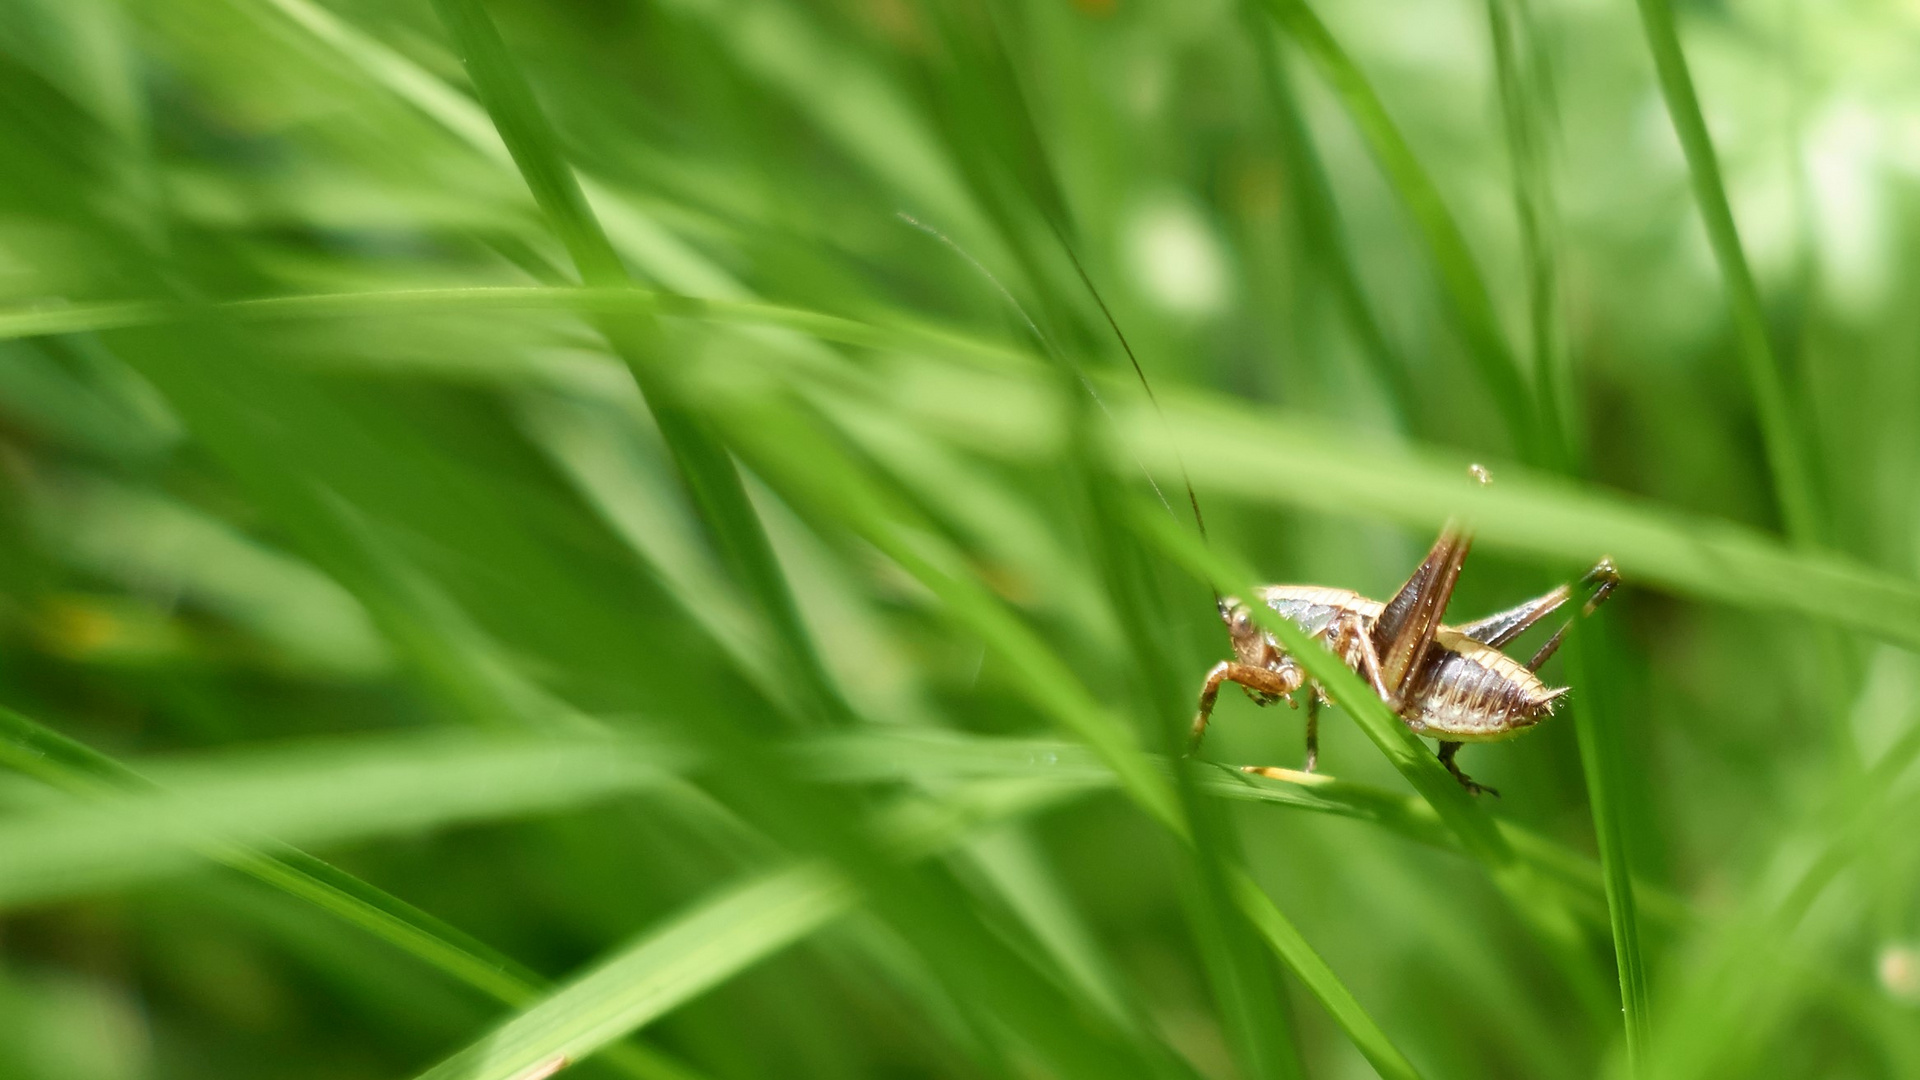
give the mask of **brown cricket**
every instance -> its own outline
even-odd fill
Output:
[[[1327,645],[1375,691],[1414,732],[1439,739],[1438,759],[1469,792],[1499,792],[1470,780],[1453,760],[1462,743],[1508,739],[1546,718],[1569,688],[1545,686],[1536,673],[1561,645],[1572,616],[1523,664],[1502,652],[1500,648],[1567,605],[1578,592],[1590,592],[1581,614],[1591,614],[1621,580],[1611,560],[1604,557],[1574,585],[1564,585],[1508,610],[1454,628],[1441,622],[1472,540],[1469,532],[1451,525],[1443,530],[1424,561],[1391,599],[1384,603],[1339,588],[1293,585],[1263,586],[1256,598]],[[1292,695],[1309,682],[1306,672],[1253,620],[1249,606],[1232,596],[1219,601],[1220,614],[1228,626],[1235,658],[1210,670],[1200,694],[1188,752],[1199,747],[1222,682],[1238,683],[1259,706],[1283,700],[1297,707]],[[1316,683],[1307,698],[1305,771],[1311,773],[1317,765],[1318,708],[1327,697]],[[1488,483],[1487,471],[1475,465],[1471,472],[1482,483]],[[1249,773],[1270,771],[1248,765]]]

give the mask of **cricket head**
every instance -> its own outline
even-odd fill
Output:
[[[1234,652],[1241,662],[1263,667],[1269,656],[1278,653],[1277,649],[1255,621],[1250,608],[1235,597],[1224,597],[1218,600],[1218,611],[1228,628]]]
[[[1251,608],[1233,596],[1218,600],[1218,610],[1229,631],[1233,651],[1238,662],[1271,673],[1285,689],[1276,691],[1292,705],[1291,691],[1306,682],[1306,676],[1297,664],[1255,620]],[[1270,704],[1274,699],[1271,693],[1255,694],[1257,703]]]

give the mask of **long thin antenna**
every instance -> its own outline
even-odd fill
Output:
[[[1170,427],[1160,404],[1129,341],[1071,245],[1058,227],[1050,222],[1057,240],[1124,351],[1152,407],[1173,451],[1199,534],[1204,541],[1208,538],[1204,520],[1191,479],[1176,441],[1172,439]]]
[[[1112,411],[1082,369],[1068,358],[1042,330],[1017,299],[988,268],[947,235],[904,211],[896,211],[898,218],[941,243],[963,259],[995,288],[1011,308],[1018,314],[1034,337],[1048,355],[1071,370],[1087,393],[1116,428],[1118,423]],[[1156,480],[1136,454],[1132,456],[1158,500],[1171,516],[1177,516]],[[1194,490],[1181,459],[1180,469],[1193,512],[1203,538],[1206,534]],[[1167,422],[1136,359],[1133,366],[1164,428]],[[1107,320],[1131,360],[1134,354],[1109,313]],[[1082,269],[1081,277],[1104,313],[1107,309]],[[1079,262],[1074,258],[1075,267],[1079,270]]]

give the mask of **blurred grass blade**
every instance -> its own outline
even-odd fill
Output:
[[[534,99],[533,93],[480,0],[434,0],[434,7],[451,34],[469,76],[496,129],[536,201],[567,250],[585,283],[606,288],[627,282],[627,272],[585,200],[571,167],[565,160],[557,137]]]
[[[1569,684],[1577,688],[1572,710],[1600,857],[1622,1005],[1628,1066],[1635,1075],[1643,1075],[1649,1047],[1651,1023],[1649,994],[1639,922],[1639,908],[1627,839],[1625,815],[1619,803],[1627,789],[1625,774],[1626,754],[1610,709],[1612,690],[1599,675],[1612,666],[1595,661],[1605,659],[1603,635],[1591,633],[1587,627],[1576,625],[1569,635],[1566,661]]]
[[[612,287],[484,286],[272,297],[210,305],[236,322],[278,322],[317,319],[400,317],[469,312],[557,311],[590,316],[674,317],[725,326],[770,327],[791,330],[825,341],[876,349],[924,350],[965,359],[1001,363],[1021,354],[989,341],[902,322],[881,325],[803,308],[754,301],[693,297],[631,285]],[[176,322],[193,317],[193,311],[180,305],[140,302],[65,305],[51,308],[0,311],[0,340],[92,332]]]
[[[421,1080],[509,1080],[555,1060],[579,1061],[624,1034],[639,1029],[692,998],[853,910],[859,898],[852,886],[823,864],[808,863],[758,875],[691,907],[558,988],[484,1038],[422,1074]],[[879,832],[896,854],[919,859],[953,846],[973,830],[1042,809],[1058,801],[1063,792],[1057,784],[1017,781],[958,788],[934,802],[919,800],[893,806],[879,821]]]
[[[1384,1080],[1416,1080],[1421,1075],[1389,1039],[1370,1016],[1260,888],[1244,871],[1235,871],[1229,883],[1234,902],[1273,949],[1308,988]]]
[[[12,906],[125,887],[191,867],[213,849],[231,856],[270,837],[287,844],[315,845],[559,810],[657,786],[664,780],[658,751],[615,740],[484,740],[442,737],[367,739],[240,759],[197,763],[190,777],[161,791],[104,795],[86,804],[0,820],[0,906]]]
[[[821,443],[818,433],[779,414],[760,412],[732,418],[734,439],[761,473],[780,486],[795,504],[843,522],[916,579],[941,602],[949,618],[979,637],[1008,669],[1024,696],[1061,726],[1081,737],[1117,777],[1123,790],[1145,813],[1184,841],[1193,841],[1175,792],[1141,752],[1133,734],[1091,696],[1051,650],[960,567],[965,563],[930,531],[901,529],[886,500],[835,450]],[[1235,902],[1359,1047],[1372,1058],[1404,1064],[1404,1058],[1346,988],[1264,894],[1256,888],[1236,890]]]
[[[1533,27],[1528,0],[1485,0],[1510,161],[1514,201],[1529,292],[1529,318],[1540,411],[1545,420],[1547,458],[1574,474],[1586,456],[1578,437],[1579,423],[1560,335],[1559,256],[1553,235],[1557,214],[1547,155],[1551,101],[1544,47]],[[1621,804],[1630,791],[1609,681],[1618,670],[1607,662],[1604,628],[1582,624],[1570,634],[1562,653],[1571,685],[1578,688],[1571,709],[1601,861],[1621,1001],[1628,1068],[1638,1076],[1644,1064],[1651,1021],[1625,811]]]
[[[548,984],[538,973],[441,920],[303,851],[272,842],[216,855],[229,866],[364,931],[504,1004],[516,1007],[534,999]],[[85,797],[113,792],[154,790],[151,782],[131,768],[11,710],[0,708],[0,763],[59,789]],[[607,1048],[604,1060],[627,1075],[644,1080],[690,1080],[698,1075],[647,1046],[628,1043]]]
[[[601,324],[606,338],[634,375],[702,519],[726,565],[772,628],[770,639],[791,675],[804,687],[816,721],[845,719],[846,711],[813,650],[790,591],[731,457],[697,417],[675,401],[669,381],[653,371],[659,329],[650,315],[633,315]],[[537,203],[567,248],[585,285],[620,288],[632,281],[587,202],[557,137],[480,0],[434,0],[434,5],[455,40],[467,72]]]
[[[1048,780],[1064,787],[1110,788],[1116,778],[1082,745],[1043,739],[978,736],[943,731],[879,730],[811,737],[795,742],[792,751],[801,769],[826,781],[851,783],[942,782],[957,780],[1019,779]],[[1263,803],[1368,822],[1416,843],[1461,853],[1459,836],[1444,825],[1425,800],[1318,773],[1256,776],[1223,767],[1199,774],[1196,787],[1214,798]],[[1605,902],[1601,868],[1592,858],[1505,819],[1495,819],[1510,845],[1542,875],[1554,878],[1603,909]],[[1658,919],[1673,924],[1691,917],[1683,900],[1643,884]]]
[[[578,1061],[748,967],[810,934],[848,909],[854,894],[838,877],[818,866],[810,865],[767,874],[730,888],[657,927],[500,1027],[495,1033],[421,1074],[420,1080],[513,1080],[556,1060]]]
[[[1745,608],[1789,612],[1856,629],[1911,648],[1920,648],[1920,584],[1836,556],[1790,549],[1752,530],[1726,522],[1678,513],[1508,467],[1499,472],[1496,485],[1478,488],[1465,478],[1463,457],[1446,463],[1431,453],[1362,450],[1308,420],[1261,415],[1247,408],[1167,397],[1168,436],[1151,413],[1122,418],[1121,430],[1131,434],[1130,449],[1116,451],[1110,467],[1129,473],[1141,458],[1152,464],[1174,460],[1157,441],[1171,437],[1197,481],[1219,495],[1349,514],[1436,529],[1458,510],[1470,510],[1480,544],[1533,554],[1565,566],[1588,566],[1600,554],[1612,554],[1629,586],[1644,583]]]
[[[1421,233],[1465,339],[1477,373],[1500,412],[1515,447],[1525,459],[1538,460],[1540,437],[1525,376],[1505,340],[1486,284],[1464,236],[1436,187],[1363,73],[1304,0],[1265,0],[1275,17],[1315,65],[1339,97]]]
[[[1845,872],[1877,854],[1871,840],[1878,832],[1903,845],[1911,823],[1920,819],[1920,800],[1910,774],[1920,758],[1920,715],[1909,717],[1907,729],[1852,786],[1834,790],[1825,803],[1783,832],[1741,904],[1710,927],[1703,962],[1691,970],[1674,993],[1670,1021],[1657,1031],[1649,1074],[1665,1080],[1683,1080],[1753,1072],[1759,1063],[1753,1024],[1770,1025],[1787,1013],[1795,995],[1810,992],[1795,953],[1802,950],[1811,914]],[[1858,898],[1848,898],[1841,923],[1866,916]]]
[[[1388,337],[1364,287],[1340,219],[1338,202],[1291,84],[1288,67],[1267,8],[1270,0],[1242,0],[1241,7],[1253,44],[1261,82],[1287,174],[1296,178],[1289,204],[1294,210],[1294,221],[1309,256],[1329,280],[1327,285],[1352,329],[1371,370],[1392,407],[1402,433],[1416,433],[1422,428],[1418,396],[1404,357]]]
[[[1697,204],[1725,284],[1743,370],[1757,412],[1777,500],[1787,533],[1801,545],[1817,545],[1823,538],[1814,477],[1767,326],[1765,312],[1732,215],[1717,156],[1691,78],[1668,0],[1637,0],[1641,20],[1671,122],[1685,154]]]

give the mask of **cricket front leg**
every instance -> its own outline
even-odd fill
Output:
[[[1300,680],[1269,669],[1236,662],[1220,662],[1209,672],[1199,696],[1198,707],[1186,751],[1189,755],[1196,751],[1205,733],[1222,683],[1233,682],[1252,691],[1284,698],[1299,688]]]
[[[1499,797],[1498,789],[1475,782],[1463,772],[1455,762],[1455,756],[1463,744],[1459,742],[1441,740],[1439,744],[1438,756],[1441,763],[1470,794],[1478,795],[1484,792]]]

